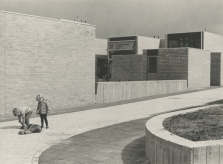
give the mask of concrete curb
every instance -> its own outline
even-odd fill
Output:
[[[160,115],[154,117],[147,121],[146,126],[146,153],[148,158],[151,163],[164,164],[164,163],[173,164],[201,164],[205,163],[208,164],[214,163],[215,164],[219,164],[223,162],[223,140],[219,140],[205,141],[194,142],[180,137],[175,135],[164,129],[162,124],[163,120],[174,115],[183,114],[201,109],[204,109],[211,106],[204,106],[187,110],[174,112]],[[217,105],[211,105],[212,107]]]

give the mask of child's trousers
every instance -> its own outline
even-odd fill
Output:
[[[41,122],[41,126],[42,128],[44,124],[44,120],[47,128],[48,126],[47,114],[40,114]]]

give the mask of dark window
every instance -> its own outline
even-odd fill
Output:
[[[173,40],[169,40],[169,48],[173,48]]]
[[[201,49],[201,32],[193,32],[191,33],[184,33],[172,34],[168,34],[168,48],[186,47],[198,48]]]
[[[179,47],[184,47],[184,44],[183,39],[179,39]]]
[[[184,43],[184,47],[189,47],[189,39],[187,38],[185,38]]]
[[[148,57],[148,65],[147,70],[148,68],[148,73],[157,73],[157,57]]]

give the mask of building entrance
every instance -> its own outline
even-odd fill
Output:
[[[147,56],[147,80],[157,80],[157,56]]]

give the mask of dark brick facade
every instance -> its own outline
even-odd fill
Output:
[[[143,51],[142,60],[142,74],[143,72],[142,78],[144,81],[147,80],[147,56],[146,52],[145,55]]]
[[[142,59],[142,55],[112,55],[112,75],[111,80],[114,81],[139,81],[143,79],[142,75],[143,75]]]
[[[219,53],[211,53],[211,83],[210,81],[212,87],[213,86],[220,86],[220,82],[221,64],[220,65],[221,61],[220,63],[221,59],[221,54]]]
[[[187,80],[188,76],[188,48],[174,48],[170,49],[159,49],[158,54],[158,80],[179,80],[177,79],[183,80]]]

